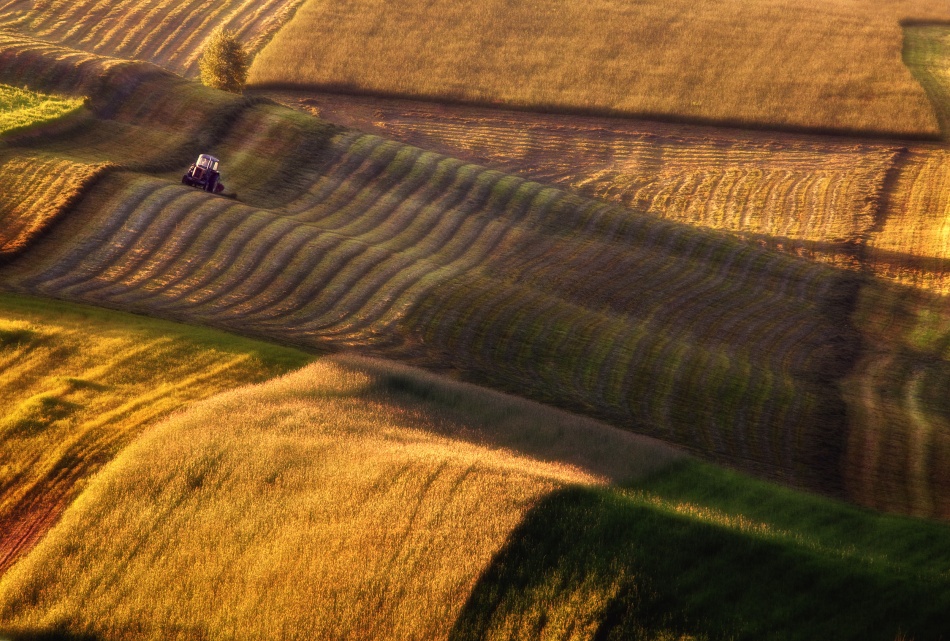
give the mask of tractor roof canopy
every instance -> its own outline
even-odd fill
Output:
[[[218,159],[212,156],[205,154],[201,154],[198,158],[196,165],[205,169],[210,169],[216,171],[218,167],[219,163]]]

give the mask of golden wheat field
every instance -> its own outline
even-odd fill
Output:
[[[255,60],[250,77],[251,84],[335,87],[365,92],[514,105],[535,109],[588,110],[658,118],[775,127],[878,132],[935,137],[939,126],[925,94],[902,62],[902,20],[950,20],[950,8],[940,0],[825,0],[765,0],[706,3],[660,0],[574,2],[570,0],[544,0],[517,3],[489,0],[474,6],[449,1],[392,3],[378,0],[333,3],[310,0]]]
[[[86,480],[140,434],[145,426],[196,399],[205,398],[236,385],[260,381],[307,362],[307,357],[295,351],[146,319],[5,294],[0,297],[0,463],[0,575],[41,536],[82,488]]]
[[[681,456],[663,445],[569,414],[384,363],[350,358],[321,361],[279,380],[221,395],[170,419],[131,444],[85,491],[31,556],[0,579],[0,627],[46,630],[67,619],[71,629],[111,639],[251,636],[260,639],[445,639],[478,578],[527,511],[543,496],[567,484],[596,484],[633,479],[666,466]],[[572,603],[576,618],[598,618],[604,602]]]
[[[98,53],[112,57],[150,61],[184,75],[196,76],[202,46],[213,30],[220,27],[235,32],[251,53],[256,53],[278,30],[298,6],[301,0],[269,0],[265,1],[233,0],[210,2],[195,0],[180,2],[165,0],[130,1],[126,0],[54,0],[47,2],[32,2],[28,0],[1,0],[0,5],[0,26],[52,42],[65,44],[78,50]]]

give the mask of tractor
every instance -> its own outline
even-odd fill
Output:
[[[201,154],[195,163],[191,165],[188,171],[182,178],[182,183],[194,187],[200,188],[208,192],[215,193],[221,193],[224,189],[224,185],[219,181],[220,175],[218,170],[219,164],[219,160],[212,156],[205,154]]]

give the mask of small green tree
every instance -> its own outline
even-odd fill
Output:
[[[236,93],[241,93],[245,85],[248,73],[249,57],[246,51],[233,32],[219,28],[212,33],[205,45],[199,64],[202,83],[210,87]]]

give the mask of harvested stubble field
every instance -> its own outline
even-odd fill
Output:
[[[110,163],[84,163],[62,158],[13,154],[0,151],[0,184],[3,188],[0,192],[0,261],[6,261],[27,247],[29,243],[53,225],[92,183],[104,174],[110,167]]]
[[[413,101],[305,91],[269,91],[261,93],[336,123],[374,133],[490,167],[681,222],[730,231],[762,245],[833,265],[861,270],[941,294],[950,294],[950,164],[944,145],[888,142],[755,132],[577,116],[538,114]],[[930,96],[943,123],[950,106],[950,26],[907,25],[905,59]]]
[[[950,623],[947,526],[873,514],[688,462],[656,442],[540,406],[379,361],[330,358],[276,381],[227,393],[169,419],[130,446],[94,480],[37,548],[0,580],[0,626],[106,640],[252,637],[262,639],[631,639],[761,639],[780,630],[786,639],[847,638],[894,640],[902,633],[932,639]],[[623,480],[625,489],[603,487]]]
[[[941,294],[950,294],[950,158],[944,146],[766,133],[577,116],[537,114],[414,101],[301,91],[268,91],[260,93],[335,123],[367,131],[534,180],[566,188],[667,219],[728,231],[757,244],[840,267],[856,269]],[[950,109],[950,76],[941,76],[941,68],[950,68],[950,27],[907,27],[908,38],[930,55],[915,61],[915,71],[932,79],[926,84],[937,105]]]
[[[950,516],[948,409],[939,391],[948,362],[941,345],[948,313],[940,298],[912,298],[911,291],[756,248],[725,235],[669,222],[367,134],[340,129],[271,104],[211,92],[144,66],[125,65],[95,75],[90,103],[99,119],[79,132],[31,143],[23,152],[95,158],[138,170],[112,172],[95,185],[64,221],[0,273],[5,288],[213,325],[301,345],[361,348],[460,372],[471,379],[564,405],[691,448],[706,457],[787,482],[894,509],[935,516]],[[224,199],[181,187],[179,173],[199,150],[235,159],[224,174],[241,201]],[[880,405],[890,407],[889,438],[913,432],[929,457],[923,468],[911,457],[866,456],[880,434],[855,417]],[[15,76],[44,55],[26,42],[0,73]],[[853,367],[869,357],[897,358],[906,366],[880,371]],[[128,147],[150,150],[133,165]],[[76,81],[55,73],[49,83]]]
[[[305,363],[309,357],[297,351],[203,330],[102,310],[4,294],[0,298],[0,406],[4,410],[0,420],[0,575],[38,540],[80,492],[86,480],[140,434],[145,426],[190,402],[242,384],[261,381]]]
[[[213,2],[201,0],[53,0],[42,2],[27,0],[0,0],[0,27],[81,50],[120,58],[150,61],[178,73],[189,76],[198,76],[198,61],[203,45],[214,29],[220,27],[233,31],[253,55],[281,28],[303,0],[220,0]]]
[[[506,0],[488,0],[472,5],[444,0],[391,3],[383,0],[356,0],[344,3],[309,0],[261,52],[251,69],[252,84],[336,88],[379,94],[510,105],[534,109],[599,112],[746,126],[883,133],[898,135],[936,137],[940,130],[925,93],[902,62],[902,20],[950,20],[950,8],[941,0],[825,0],[765,0],[698,3],[687,0],[598,0],[580,3],[569,0],[539,0],[513,3]]]
[[[767,246],[843,266],[858,266],[857,247],[878,223],[885,185],[899,155],[908,149],[897,144],[766,133],[577,116],[537,114],[413,101],[300,91],[267,91],[262,94],[343,126],[352,127],[580,193],[671,220],[733,232]]]

